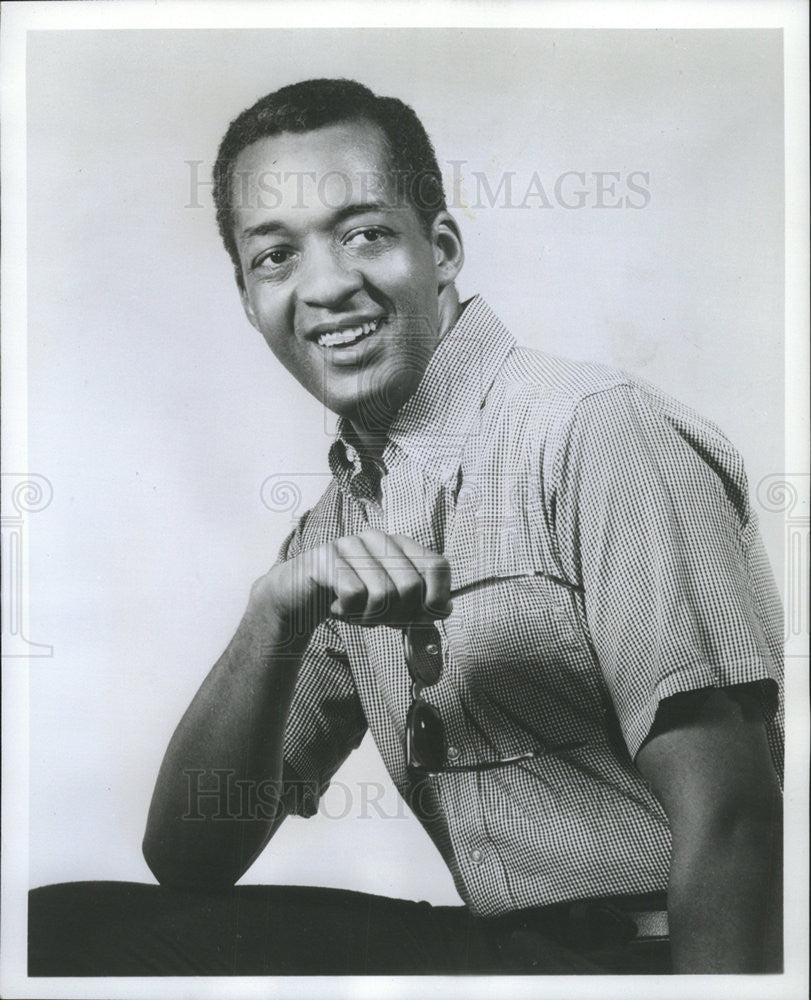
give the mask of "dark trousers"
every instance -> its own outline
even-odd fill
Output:
[[[435,906],[342,890],[304,887],[244,886],[220,893],[195,892],[135,883],[81,882],[52,885],[32,890],[29,899],[29,974],[34,976],[283,975],[514,973],[571,974],[658,974],[670,972],[668,941],[629,940],[628,924],[612,908],[559,905],[491,919],[476,918],[463,907]]]

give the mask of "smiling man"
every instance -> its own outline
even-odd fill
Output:
[[[221,145],[214,178],[218,221],[247,317],[291,375],[342,419],[329,455],[332,483],[283,545],[278,561],[253,585],[244,617],[177,727],[158,775],[143,846],[159,886],[91,884],[48,887],[31,893],[31,970],[34,974],[567,973],[753,972],[778,970],[781,962],[781,621],[738,454],[715,426],[646,383],[602,366],[571,363],[520,347],[480,297],[460,304],[454,282],[464,262],[460,232],[446,208],[435,152],[411,108],[350,81],[314,80],[271,93],[233,121]],[[288,814],[312,815],[329,781],[368,728],[399,791],[443,853],[465,906],[444,907],[338,890],[235,885]]]
[[[436,213],[430,223],[416,212],[385,167],[390,155],[380,128],[363,120],[327,125],[315,131],[282,134],[258,140],[240,153],[222,182],[234,189],[233,177],[239,178],[239,196],[229,212],[220,209],[220,221],[237,256],[237,279],[248,318],[265,339],[275,355],[308,391],[349,421],[359,435],[384,433],[397,411],[414,392],[440,338],[455,321],[459,305],[452,282],[462,264],[461,243],[455,223],[446,211]],[[319,179],[317,184],[299,191],[303,178]],[[278,183],[270,199],[266,191],[271,182]]]

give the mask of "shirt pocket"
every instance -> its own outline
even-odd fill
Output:
[[[513,564],[508,571],[498,566],[467,582],[454,600],[454,611],[444,625],[447,641],[449,678],[456,684],[462,709],[471,728],[479,730],[483,740],[503,753],[586,743],[594,739],[602,724],[604,713],[603,694],[589,644],[579,623],[579,595],[572,587],[527,565],[520,569]]]

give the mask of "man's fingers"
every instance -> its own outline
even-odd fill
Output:
[[[452,609],[451,592],[451,568],[445,557],[432,551],[405,535],[394,535],[393,538],[411,562],[424,581],[423,608],[429,617],[440,618],[448,617]]]
[[[351,562],[342,557],[335,546],[324,546],[312,551],[309,572],[310,579],[315,583],[323,593],[325,600],[330,601],[329,613],[345,616],[363,612],[367,603],[367,589],[363,580],[353,567]]]
[[[337,551],[363,583],[366,593],[365,607],[355,611],[370,623],[374,620],[384,618],[397,599],[397,591],[385,567],[377,557],[369,552],[361,536],[346,536],[335,543]]]
[[[404,552],[393,536],[375,531],[370,531],[358,536],[371,559],[385,571],[388,582],[390,600],[386,609],[402,624],[409,624],[422,610],[424,591],[424,582],[421,575]]]
[[[402,627],[410,623],[446,617],[450,612],[450,570],[446,560],[406,536],[390,535],[377,531],[368,531],[359,535],[345,536],[305,553],[293,572],[302,574],[299,581],[292,580],[292,590],[308,602],[319,620],[331,614],[362,625],[387,624]]]
[[[361,574],[357,572],[352,563],[336,553],[334,560],[333,587],[336,597],[333,607],[338,614],[349,617],[358,614],[364,614],[369,604],[369,587]]]

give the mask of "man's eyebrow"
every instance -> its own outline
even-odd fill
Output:
[[[336,223],[343,221],[348,217],[369,212],[382,212],[391,211],[394,206],[379,202],[362,202],[360,203],[353,203],[342,207],[336,210],[333,220]]]
[[[288,228],[282,223],[267,219],[267,221],[245,228],[240,235],[241,240],[245,242],[255,237],[271,235],[278,232],[285,232]]]
[[[338,224],[347,218],[356,215],[371,212],[387,212],[392,210],[393,206],[380,202],[360,202],[349,204],[336,209],[330,217],[329,224]],[[245,228],[240,235],[241,241],[246,242],[253,238],[266,236],[288,231],[288,227],[283,222],[272,220],[267,220],[252,226]]]

